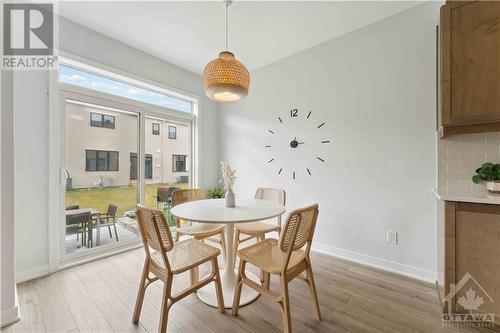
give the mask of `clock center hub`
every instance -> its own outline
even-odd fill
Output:
[[[290,142],[290,147],[293,148],[297,148],[298,146],[298,141],[295,139]]]

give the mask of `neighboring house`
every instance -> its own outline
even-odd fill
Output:
[[[138,174],[137,162],[138,140],[138,117],[134,114],[103,109],[96,107],[68,102],[66,106],[66,168],[71,179],[72,188],[84,188],[91,187],[101,184],[105,186],[126,186],[136,182]],[[187,181],[189,173],[190,129],[188,124],[165,121],[157,119],[146,118],[145,131],[145,171],[146,183],[172,183],[180,180]]]

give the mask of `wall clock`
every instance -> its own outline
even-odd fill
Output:
[[[302,176],[312,176],[315,168],[326,162],[324,155],[324,150],[321,146],[331,143],[331,140],[327,138],[325,128],[327,122],[319,121],[314,117],[312,110],[303,113],[296,108],[292,108],[286,115],[278,115],[276,119],[276,123],[272,128],[268,128],[265,148],[268,153],[267,163],[276,170],[278,175],[288,175],[294,180]]]

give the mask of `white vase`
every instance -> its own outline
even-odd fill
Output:
[[[225,206],[228,207],[235,207],[235,195],[231,188],[226,192],[225,197]]]
[[[485,183],[488,191],[492,193],[499,194],[500,192],[500,182],[498,181],[489,181]]]

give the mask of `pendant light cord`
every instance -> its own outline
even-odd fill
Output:
[[[228,10],[229,2],[226,1],[225,4],[225,20],[226,26],[225,24],[226,40],[225,47],[226,51],[229,51],[228,34]]]

